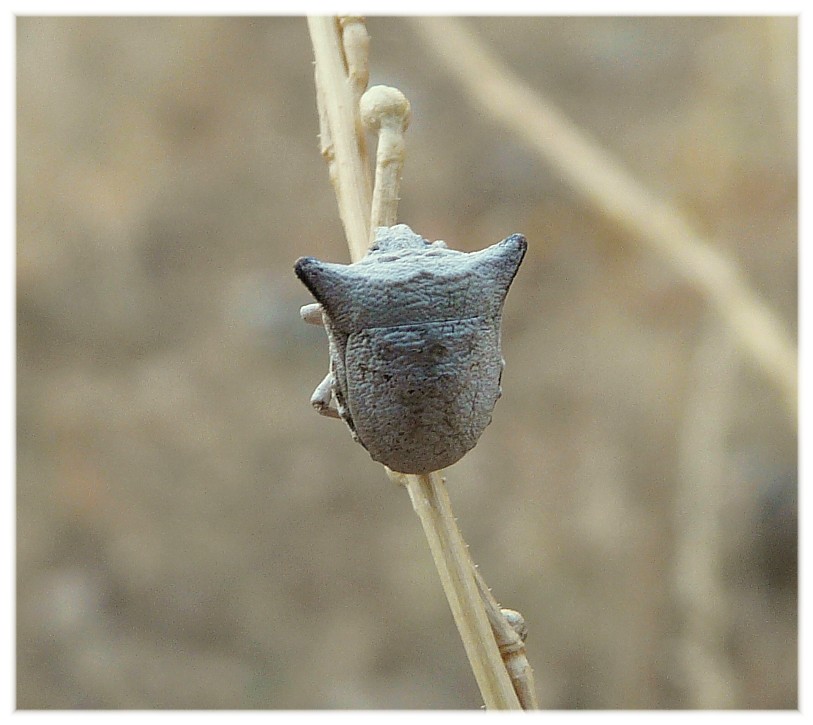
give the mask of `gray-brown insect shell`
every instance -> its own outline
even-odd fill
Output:
[[[356,439],[369,451],[372,458],[401,473],[425,473],[452,465],[474,446],[488,423],[500,392],[501,371],[500,326],[503,302],[526,249],[525,239],[517,234],[485,250],[469,254],[430,244],[404,225],[378,229],[376,244],[364,259],[352,265],[336,265],[308,258],[298,260],[295,271],[325,309],[337,408]]]

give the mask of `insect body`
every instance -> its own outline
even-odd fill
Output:
[[[504,299],[528,246],[524,237],[516,234],[480,252],[466,253],[447,249],[443,242],[430,243],[403,225],[377,228],[376,241],[363,259],[351,265],[333,264],[306,257],[297,260],[294,271],[320,304],[329,340],[331,370],[311,400],[323,414],[337,415],[329,405],[332,394],[339,414],[373,459],[400,473],[427,473],[453,464],[474,446],[489,422],[499,394],[503,362],[500,347],[500,324]]]

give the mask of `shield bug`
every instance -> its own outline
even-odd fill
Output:
[[[473,448],[488,423],[499,395],[503,363],[500,345],[500,326],[504,300],[528,246],[523,235],[515,234],[484,250],[468,253],[448,249],[442,241],[430,243],[404,224],[377,228],[376,240],[363,260],[347,265],[323,262],[307,256],[297,260],[294,271],[320,304],[303,307],[302,313],[307,321],[323,321],[329,338],[330,370],[310,400],[321,414],[343,418],[354,438],[378,461],[397,472],[422,474],[448,467]]]

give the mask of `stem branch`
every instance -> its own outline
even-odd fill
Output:
[[[366,93],[360,110],[357,102],[366,84],[366,31],[359,27],[362,19],[309,17],[308,24],[314,48],[322,154],[327,161],[352,259],[358,262],[366,253],[376,226],[392,226],[397,220],[398,193],[404,154],[403,133],[409,121],[409,103],[397,89],[375,87]],[[444,480],[437,472],[422,476],[400,474],[387,470],[390,477],[407,488],[413,507],[421,522],[456,624],[486,707],[490,709],[520,709],[521,705],[501,653],[476,581],[474,567],[453,515]],[[374,200],[371,200],[369,165],[360,121],[361,115],[370,127],[380,132]],[[309,321],[317,321],[317,309],[306,309],[303,316]],[[352,32],[352,37],[344,37],[341,31]]]

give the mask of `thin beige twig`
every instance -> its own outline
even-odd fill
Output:
[[[376,155],[376,170],[373,191],[371,215],[371,233],[374,237],[376,227],[394,225],[397,220],[397,211],[400,198],[400,184],[405,155],[404,133],[409,124],[411,111],[409,102],[398,89],[385,86],[373,86],[362,96],[360,106],[362,121],[369,130],[377,132],[379,136]]]
[[[501,655],[520,704],[524,710],[539,709],[534,680],[533,671],[527,659],[525,640],[527,629],[524,619],[520,613],[515,610],[501,608],[484,579],[479,569],[472,561],[471,565],[475,575],[475,581],[486,608],[486,613]]]
[[[347,73],[354,98],[354,109],[358,109],[359,102],[367,87],[369,76],[369,55],[370,37],[367,31],[364,18],[360,16],[340,16],[338,20],[341,31],[341,40]],[[359,132],[362,133],[359,125]]]
[[[406,475],[388,471],[392,480],[405,484],[414,509],[422,524],[437,570],[476,680],[487,709],[523,709],[499,649],[474,576],[474,567],[452,511],[444,479],[437,471],[427,475]]]
[[[519,136],[547,162],[555,166],[574,188],[646,246],[663,258],[681,275],[700,290],[733,333],[740,349],[765,375],[779,391],[793,419],[797,417],[797,348],[783,321],[752,289],[734,261],[724,255],[705,239],[669,204],[653,195],[628,172],[619,161],[589,138],[552,103],[522,81],[456,18],[412,19],[413,25],[428,47],[460,84],[472,102],[499,123]]]
[[[366,134],[360,115],[360,100],[366,89],[369,77],[369,57],[370,37],[367,30],[365,19],[360,16],[339,16],[338,21],[341,32],[341,42],[346,68],[348,81],[353,97],[353,112],[357,146],[365,174],[364,189],[369,190],[372,185],[366,142]]]
[[[510,628],[492,598],[477,601],[478,593],[483,594],[473,575],[478,575],[452,513],[444,478],[437,473],[422,476],[399,474],[387,471],[393,480],[406,486],[413,506],[422,524],[449,603],[475,676],[487,702],[486,692],[504,701],[495,700],[494,706],[503,708],[513,704],[495,656],[495,651],[489,635],[493,635],[520,706],[533,702],[526,697],[523,702],[513,677],[515,659],[511,645],[519,639]],[[410,119],[410,103],[398,89],[376,85],[365,92],[360,103],[362,121],[367,128],[379,133],[370,224],[373,236],[377,227],[396,224],[402,171],[405,158],[404,134]],[[500,623],[511,633],[501,639]],[[493,602],[498,622],[495,626],[495,617],[489,606]],[[483,582],[488,598],[490,593]]]
[[[392,479],[406,486],[413,506],[421,522],[446,595],[486,707],[490,709],[520,709],[520,704],[505,667],[479,593],[467,547],[455,522],[444,481],[438,472],[423,476],[398,474],[388,471]],[[308,18],[316,61],[316,79],[323,153],[328,163],[353,262],[361,259],[367,252],[370,234],[371,206],[365,150],[353,132],[357,113],[347,100],[357,94],[359,81],[348,79],[347,69],[352,64],[343,56],[339,28],[334,18]],[[402,140],[399,160],[393,158],[399,154],[397,141],[390,137],[385,144],[394,151],[385,155],[390,167],[382,196],[374,214],[376,223],[393,224],[397,210],[399,170],[392,176],[392,168],[400,169],[403,158]],[[376,125],[388,136],[402,134],[408,118],[408,103],[402,107],[400,124],[391,125],[392,115]]]
[[[732,398],[738,363],[731,335],[725,330],[721,332],[716,320],[708,320],[695,350],[691,368],[691,384],[679,442],[680,450],[674,506],[674,529],[677,533],[674,557],[674,592],[684,618],[681,638],[676,644],[687,687],[686,699],[689,707],[715,709],[733,707],[739,700],[739,686],[726,652],[727,627],[730,608],[723,575],[725,511],[731,500],[726,484],[732,463],[727,453],[726,438],[729,430]]]
[[[365,150],[360,148],[355,95],[347,74],[337,18],[331,17],[308,17],[307,21],[314,51],[317,92],[322,139],[322,152],[328,162],[330,178],[335,190],[340,214],[353,261],[362,258],[369,247],[369,212],[371,201],[370,175]]]

